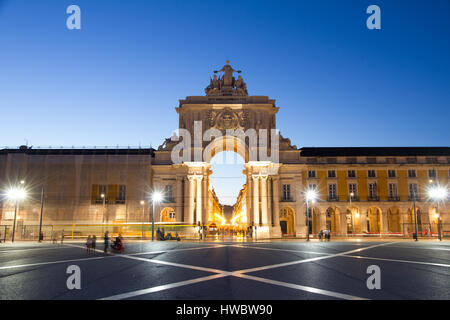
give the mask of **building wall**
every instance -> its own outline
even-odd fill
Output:
[[[338,212],[340,221],[344,224],[349,212],[353,217],[355,231],[362,232],[367,230],[366,223],[368,211],[377,208],[380,212],[380,225],[383,233],[392,233],[398,230],[393,225],[395,215],[389,212],[398,210],[400,214],[400,231],[410,232],[411,217],[407,215],[412,213],[413,202],[410,194],[409,183],[417,184],[418,192],[416,205],[420,213],[422,224],[430,228],[432,232],[437,232],[435,204],[428,196],[428,189],[435,184],[448,188],[449,184],[450,167],[447,156],[433,157],[432,161],[429,158],[419,156],[415,164],[406,163],[406,157],[396,157],[393,163],[387,163],[387,157],[376,157],[376,163],[368,163],[366,157],[359,157],[355,163],[348,164],[346,157],[338,157],[334,163],[327,163],[327,157],[316,157],[314,161],[301,158],[297,164],[283,164],[279,173],[282,182],[278,193],[283,193],[282,184],[287,183],[294,184],[288,180],[294,171],[301,174],[301,190],[296,190],[297,195],[290,195],[295,199],[299,199],[301,203],[300,209],[301,213],[296,212],[296,217],[306,218],[305,198],[301,194],[311,185],[317,185],[318,199],[310,205],[315,211],[316,219],[312,219],[313,233],[326,227],[327,218],[326,213],[329,208]],[[447,199],[440,204],[439,210],[445,231],[450,231],[450,213]],[[337,198],[331,202],[328,195],[328,184],[336,184]],[[378,199],[369,199],[369,183],[376,183]],[[350,206],[349,182],[357,185],[357,193]],[[389,183],[396,183],[398,199],[389,197]],[[296,235],[304,236],[307,229],[297,227]],[[335,233],[342,234],[347,234],[346,227],[341,225]],[[328,178],[328,170],[336,170],[336,178]],[[356,170],[356,178],[348,178],[348,170]],[[388,170],[396,170],[396,177],[392,178],[388,177]],[[408,177],[408,170],[416,170],[416,178]],[[316,174],[315,178],[309,178],[307,172],[311,170],[315,170]],[[368,177],[368,170],[375,170],[376,178]],[[437,178],[429,177],[429,170],[436,170]],[[287,205],[287,201],[280,201],[280,208]],[[295,211],[296,204],[292,201],[291,206]],[[351,207],[353,212],[349,211]]]
[[[171,186],[172,200],[159,204],[156,211],[155,221],[160,221],[159,213],[166,208],[174,208],[177,222],[189,223],[189,191],[187,175],[192,174],[184,165],[152,164],[154,159],[149,152],[140,154],[136,149],[126,154],[103,154],[99,152],[91,154],[61,154],[50,150],[32,153],[28,150],[23,152],[4,152],[0,154],[0,184],[4,190],[23,179],[29,195],[19,206],[19,220],[26,224],[37,224],[39,220],[41,191],[44,187],[44,224],[79,223],[102,223],[106,218],[108,222],[133,222],[150,221],[149,193],[154,189],[165,190],[166,186]],[[268,222],[266,227],[271,228],[271,235],[279,233],[280,212],[288,207],[294,211],[293,225],[288,230],[295,229],[296,236],[304,236],[306,232],[306,211],[303,193],[311,183],[317,186],[318,200],[310,206],[314,210],[313,232],[326,227],[330,219],[334,219],[336,234],[347,234],[346,223],[349,212],[353,219],[355,232],[369,231],[366,225],[368,211],[376,209],[380,210],[380,225],[383,232],[392,232],[389,210],[399,210],[402,229],[411,222],[410,212],[413,204],[409,192],[409,183],[416,183],[418,187],[417,207],[420,211],[422,224],[429,224],[432,232],[436,221],[434,213],[435,204],[427,199],[427,189],[430,185],[428,170],[435,169],[438,177],[432,181],[445,187],[449,185],[450,166],[447,157],[441,156],[432,161],[424,157],[418,157],[417,164],[406,163],[406,157],[397,157],[394,163],[387,163],[386,157],[377,157],[376,163],[368,163],[366,157],[358,157],[355,163],[346,163],[346,157],[338,157],[330,164],[325,157],[316,157],[313,163],[308,163],[308,159],[300,157],[295,163],[282,164],[279,170],[273,177],[277,179],[277,192],[268,184]],[[3,198],[0,207],[1,224],[12,224],[11,215],[14,209],[14,204]],[[368,198],[368,182],[376,182],[379,200],[373,201]],[[388,183],[397,183],[399,202],[389,199]],[[357,183],[357,196],[350,207],[348,183]],[[444,204],[440,206],[443,224],[450,224],[449,208]],[[205,219],[210,220],[207,207],[219,209],[217,201],[208,201],[204,198]],[[334,200],[328,199],[328,184],[336,184],[338,197]],[[105,207],[99,195],[99,185],[107,185]],[[126,201],[118,201],[118,191],[121,185],[126,186]],[[206,165],[203,173],[206,183],[202,192],[209,190],[209,172]],[[283,185],[290,185],[290,199],[283,199]],[[347,170],[356,170],[356,177],[350,179],[347,175]],[[396,170],[396,178],[388,178],[387,170]],[[416,170],[417,178],[408,178],[408,170]],[[308,178],[308,170],[316,170],[316,178]],[[328,178],[328,170],[336,170],[336,178]],[[368,170],[375,170],[376,178],[368,178]],[[248,201],[246,208],[253,204],[245,195],[239,201]],[[327,216],[328,208],[335,212],[335,216],[331,218]],[[141,202],[145,200],[143,215]]]
[[[27,191],[27,199],[19,203],[19,216],[24,223],[35,224],[39,222],[42,187],[44,191],[44,223],[94,223],[103,222],[106,217],[109,222],[116,221],[141,221],[142,213],[141,200],[146,200],[144,190],[148,190],[151,186],[150,172],[151,164],[151,155],[147,154],[104,155],[100,154],[84,155],[77,154],[71,155],[58,155],[47,151],[36,154],[20,153],[7,153],[0,156],[0,185],[4,193],[8,188],[19,184],[19,180],[25,180],[24,187]],[[1,224],[12,224],[11,214],[14,210],[14,204],[3,196],[0,207],[0,214]],[[98,185],[107,185],[105,206],[99,196]],[[119,201],[118,194],[120,184],[126,187],[125,201]]]

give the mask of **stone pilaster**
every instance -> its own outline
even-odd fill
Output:
[[[255,225],[259,225],[260,223],[259,216],[259,178],[256,174],[252,176],[253,182],[253,221]]]
[[[260,177],[261,185],[261,216],[260,225],[267,225],[268,221],[268,203],[267,188],[267,184],[268,176],[266,175],[267,176],[262,176]]]

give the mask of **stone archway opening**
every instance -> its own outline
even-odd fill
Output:
[[[320,232],[321,228],[321,223],[320,219],[321,215],[320,210],[316,207],[312,207],[308,209],[310,211],[308,216],[309,218],[309,234],[317,234]]]
[[[392,207],[387,210],[388,225],[388,229],[390,233],[398,233],[402,232],[401,227],[401,216],[400,209],[396,207]]]
[[[377,207],[370,207],[368,210],[368,215],[367,219],[368,223],[367,228],[368,226],[368,233],[374,233],[376,234],[381,233],[381,218],[382,212],[381,214],[381,209]]]
[[[214,154],[210,159],[210,165],[209,206],[209,211],[210,233],[217,233],[217,235],[239,236],[243,236],[247,226],[246,186],[247,182],[244,173],[244,159],[241,154],[235,151],[222,150]]]
[[[280,210],[280,218],[279,216],[281,232],[282,236],[295,236],[295,215],[294,210],[290,207],[285,207]]]
[[[326,229],[331,231],[334,235],[335,234],[339,233],[340,221],[340,213],[338,209],[336,208],[329,207],[326,211]]]
[[[347,208],[345,218],[346,225],[346,229],[344,231],[349,235],[355,235],[361,233],[361,216],[360,209],[357,207],[350,207],[352,208]]]

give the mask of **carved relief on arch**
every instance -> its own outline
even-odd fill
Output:
[[[207,122],[210,128],[216,128],[220,130],[233,129],[243,129],[248,127],[248,110],[233,110],[228,107],[223,108],[225,109],[219,110],[209,110],[207,113]]]

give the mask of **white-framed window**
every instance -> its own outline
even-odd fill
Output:
[[[414,169],[409,169],[408,172],[408,177],[411,178],[415,178],[417,177],[416,170]]]
[[[368,194],[369,198],[376,198],[378,194],[377,185],[376,183],[369,183],[368,188]]]
[[[354,170],[348,170],[348,178],[356,178],[356,171]]]
[[[334,170],[328,170],[328,178],[336,178],[336,171]]]
[[[396,170],[388,170],[388,177],[391,178],[395,178],[396,176]]]
[[[329,184],[328,187],[328,195],[329,199],[335,199],[337,198],[336,185],[337,184]]]
[[[291,199],[290,190],[290,184],[283,184],[283,200],[289,200]]]
[[[418,187],[416,183],[410,183],[409,186],[409,194],[410,198],[416,197],[417,199],[418,195]]]
[[[315,184],[309,184],[308,186],[308,190],[316,190],[317,192],[317,185]]]
[[[176,217],[175,211],[170,211],[169,214],[169,218],[171,219],[175,219]]]
[[[371,178],[375,178],[376,176],[376,171],[374,170],[368,170],[368,177]]]
[[[314,170],[308,170],[308,178],[316,178],[316,171]]]
[[[173,202],[173,189],[172,185],[166,185],[164,189],[164,200],[167,202]]]
[[[398,192],[397,185],[396,183],[389,183],[388,187],[389,195],[390,198],[394,198],[398,196]]]
[[[436,170],[435,169],[432,169],[428,170],[428,177],[431,178],[436,178],[437,176]]]
[[[121,202],[124,202],[126,199],[126,185],[119,185],[118,192],[118,196],[117,200]]]
[[[350,183],[352,184],[348,184],[349,194],[350,197],[353,192],[353,196],[352,199],[356,197],[357,197],[357,187],[356,183]]]

